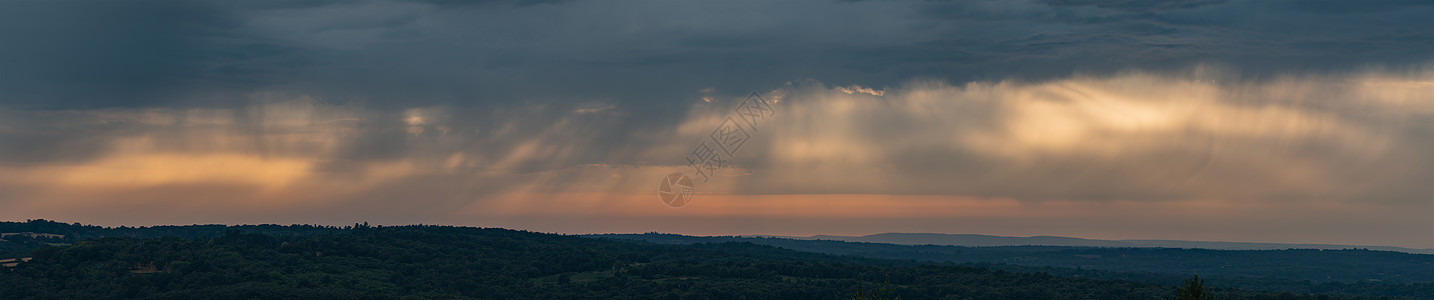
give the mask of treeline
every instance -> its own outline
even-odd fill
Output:
[[[66,223],[42,219],[35,219],[24,222],[0,222],[0,233],[14,233],[25,232],[44,233],[65,235],[65,241],[75,241],[103,237],[130,237],[141,238],[172,237],[193,238],[217,236],[231,230],[235,230],[248,233],[258,233],[277,236],[305,234],[316,234],[337,233],[359,226],[367,226],[363,223],[352,226],[299,225],[278,225],[272,224],[250,225],[178,225],[128,227],[130,226],[107,227],[74,223]]]
[[[231,230],[249,233],[259,233],[276,236],[340,233],[364,224],[356,224],[352,226],[298,225],[276,225],[272,224],[250,225],[186,225],[180,226],[106,227],[76,223],[65,223],[42,219],[37,219],[24,222],[0,222],[0,233],[41,233],[61,235],[64,237],[34,237],[23,235],[10,235],[0,239],[0,259],[13,258],[25,256],[31,251],[47,244],[67,244],[82,240],[106,237],[156,238],[163,237],[202,238],[220,235]]]
[[[369,227],[360,225],[327,234],[271,235],[230,230],[212,237],[192,238],[169,237],[155,238],[106,237],[60,246],[45,246],[30,253],[34,260],[0,270],[0,299],[104,299],[127,298],[177,299],[326,298],[373,299],[414,298],[485,298],[555,299],[606,298],[643,299],[765,299],[776,298],[847,299],[865,287],[882,286],[893,296],[909,299],[1153,299],[1172,296],[1176,288],[1154,284],[1057,276],[1046,273],[1019,273],[978,267],[925,264],[910,260],[884,260],[801,252],[750,243],[722,243],[672,245],[495,229],[436,226]],[[1297,295],[1216,288],[1215,293],[1231,299],[1324,299],[1332,296]]]
[[[1330,294],[1367,297],[1398,296],[1419,299],[1434,298],[1434,255],[1370,250],[1318,250],[1302,249],[1280,250],[1224,250],[1157,248],[1113,248],[1050,246],[969,247],[936,245],[902,245],[875,243],[730,236],[706,237],[650,233],[589,235],[596,238],[629,239],[665,244],[748,242],[802,251],[873,258],[924,261],[936,263],[980,265],[995,269],[1024,272],[1045,272],[1062,276],[1135,281],[1170,286],[1178,285],[1193,274],[1201,274],[1212,285],[1233,288],[1282,292]]]

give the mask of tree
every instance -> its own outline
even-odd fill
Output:
[[[854,300],[865,300],[869,299],[876,300],[899,300],[900,296],[894,296],[895,293],[893,288],[888,285],[890,281],[890,274],[887,275],[887,280],[883,282],[873,290],[867,290],[864,284],[864,281],[858,280],[858,291],[850,297]]]
[[[1203,279],[1200,279],[1197,274],[1191,278],[1185,280],[1185,285],[1177,288],[1176,295],[1169,299],[1180,300],[1211,300],[1215,299],[1212,289],[1203,286]]]

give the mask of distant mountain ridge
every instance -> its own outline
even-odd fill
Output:
[[[1020,237],[972,234],[912,233],[883,233],[863,236],[818,235],[810,236],[752,236],[756,237],[770,237],[807,240],[824,240],[896,244],[901,245],[942,245],[975,247],[998,246],[1025,246],[1029,245],[1050,246],[1166,248],[1192,248],[1226,250],[1263,250],[1308,249],[1336,250],[1343,249],[1363,249],[1423,254],[1434,254],[1434,249],[1422,249],[1386,246],[1341,245],[1327,244],[1299,244],[1201,241],[1167,240],[1107,240],[1054,236],[1042,236]]]

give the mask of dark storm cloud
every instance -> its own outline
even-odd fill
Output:
[[[1228,63],[1255,74],[1347,68],[1374,63],[1396,65],[1423,60],[1434,50],[1432,7],[1421,2],[1181,1],[934,1],[685,3],[560,1],[268,2],[143,1],[133,2],[9,1],[5,3],[2,96],[8,107],[67,108],[168,105],[216,105],[237,100],[257,89],[279,89],[336,99],[363,97],[372,105],[444,104],[465,106],[528,101],[560,102],[580,97],[614,99],[630,106],[655,105],[665,110],[681,108],[671,100],[690,98],[692,90],[715,86],[734,92],[770,87],[792,79],[814,78],[831,82],[891,86],[913,77],[935,77],[956,81],[1011,78],[1044,79],[1080,72],[1176,68],[1193,63]]]
[[[266,1],[238,5],[213,1],[139,1],[135,3],[96,3],[92,1],[7,1],[4,29],[4,97],[11,106],[45,106],[49,108],[84,108],[231,99],[255,88],[291,88],[339,99],[345,92],[374,96],[374,102],[510,102],[516,98],[565,99],[575,95],[609,96],[637,103],[659,103],[707,86],[729,86],[734,90],[769,88],[775,82],[807,78],[893,85],[916,75],[961,80],[991,78],[1049,78],[1079,71],[1179,66],[1183,63],[1218,62],[1251,65],[1250,72],[1415,62],[1434,49],[1428,17],[1432,7],[1409,2],[1345,3],[1290,1],[916,1],[815,1],[721,5],[714,3],[596,3],[589,1],[481,1],[471,4],[424,1],[381,3],[327,3],[323,1]],[[551,85],[567,86],[555,93]]]
[[[601,117],[609,130],[592,132],[598,139],[575,164],[612,160],[622,145],[643,144],[631,132],[653,131],[680,123],[692,103],[704,96],[737,96],[753,90],[770,90],[792,80],[814,79],[833,84],[893,87],[913,78],[932,78],[955,82],[1012,79],[1032,81],[1063,78],[1073,73],[1108,74],[1123,70],[1184,70],[1195,64],[1226,65],[1245,81],[1283,73],[1338,72],[1375,64],[1394,69],[1429,59],[1434,50],[1434,7],[1421,2],[1179,1],[788,1],[773,2],[429,1],[258,1],[254,2],[184,1],[97,2],[83,1],[6,1],[0,11],[0,106],[25,111],[89,109],[200,108],[230,109],[239,128],[262,137],[262,114],[252,114],[258,93],[278,92],[324,102],[392,112],[417,107],[442,107],[448,116],[443,126],[463,132],[489,130],[515,122],[495,113],[528,107],[528,134],[587,104],[609,105],[618,114]],[[8,132],[0,153],[0,161],[81,160],[98,151],[93,144],[123,125],[110,124],[71,133]],[[413,154],[402,119],[393,115],[365,117],[359,135],[342,155],[348,159],[386,159]],[[57,120],[39,120],[30,127],[44,127]],[[637,157],[605,162],[637,163]],[[697,93],[712,87],[717,93]]]
[[[1400,65],[1425,61],[1434,46],[1428,16],[1434,7],[1413,2],[1185,1],[1056,1],[1049,3],[1020,2],[953,1],[932,3],[923,16],[974,30],[925,41],[930,59],[909,61],[913,69],[938,64],[938,70],[918,71],[941,77],[969,77],[953,70],[1003,78],[1038,78],[1067,75],[1072,72],[1097,73],[1133,68],[1146,69],[1182,68],[1192,63],[1217,63],[1235,65],[1252,76],[1289,72],[1328,71],[1374,64]],[[895,57],[902,57],[903,51],[884,51]]]
[[[810,1],[755,2],[427,1],[259,1],[255,2],[165,1],[116,2],[6,1],[0,35],[0,98],[5,108],[32,111],[110,108],[231,108],[237,125],[259,136],[262,114],[251,114],[257,93],[278,92],[338,104],[360,104],[369,109],[396,111],[418,107],[442,107],[448,116],[445,126],[464,131],[502,126],[509,121],[492,113],[533,106],[528,123],[547,124],[584,105],[599,103],[624,114],[607,116],[611,131],[594,132],[607,142],[591,145],[589,162],[601,160],[633,138],[623,133],[675,125],[703,89],[716,88],[716,95],[735,96],[753,90],[770,90],[792,80],[813,79],[838,85],[897,86],[913,78],[933,78],[954,82],[1011,79],[1034,81],[1064,78],[1074,73],[1103,75],[1123,70],[1180,71],[1196,64],[1225,65],[1242,81],[1289,73],[1341,72],[1371,65],[1395,69],[1427,60],[1434,51],[1434,6],[1412,1],[1345,2],[1307,1]],[[99,151],[88,148],[109,129],[88,128],[85,133],[43,134],[11,131],[3,151],[5,161],[49,160]],[[407,131],[398,117],[368,117],[345,157],[378,159],[408,156]],[[24,150],[61,147],[74,150],[52,152]]]
[[[4,41],[0,48],[0,96],[7,107],[48,109],[151,106],[184,103],[191,97],[224,93],[243,93],[271,83],[268,76],[304,65],[297,48],[243,36],[236,30],[245,23],[243,12],[197,1],[6,1],[0,11],[0,40]],[[291,56],[288,60],[272,61],[281,56]]]

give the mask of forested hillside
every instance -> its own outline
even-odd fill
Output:
[[[24,222],[0,222],[0,233],[12,233],[0,239],[0,259],[25,256],[32,250],[48,244],[67,244],[82,240],[104,237],[121,237],[144,238],[171,237],[194,238],[218,236],[232,230],[248,233],[259,233],[276,236],[337,233],[344,232],[353,226],[344,227],[309,225],[275,225],[271,224],[255,225],[186,225],[182,226],[110,227],[58,222],[49,220],[37,219]],[[22,233],[43,233],[47,236],[31,236]]]
[[[1288,250],[1223,250],[1156,248],[1116,248],[1045,246],[970,247],[927,245],[919,246],[820,240],[726,236],[708,237],[650,233],[590,235],[597,238],[627,239],[669,244],[747,242],[802,251],[873,258],[911,260],[960,264],[980,264],[1009,271],[1042,272],[1065,276],[1126,280],[1174,286],[1195,273],[1207,278],[1214,285],[1247,289],[1299,293],[1325,293],[1367,297],[1392,296],[1431,298],[1434,293],[1434,255],[1357,249],[1337,250],[1292,249]]]
[[[82,298],[87,299],[128,298],[182,299],[203,298],[340,298],[363,299],[415,298],[501,298],[760,299],[781,298],[846,299],[862,291],[910,299],[1156,299],[1174,295],[1175,287],[1135,282],[1056,276],[1046,273],[1020,273],[969,266],[923,264],[912,260],[887,260],[808,253],[749,243],[709,243],[686,245],[667,245],[636,241],[589,238],[499,229],[433,226],[359,227],[301,231],[329,234],[261,234],[230,230],[216,236],[192,238],[171,237],[153,238],[109,237],[76,241],[69,245],[40,247],[29,254],[34,259],[0,271],[0,299]],[[1217,288],[1218,294],[1235,299],[1317,298],[1309,296]]]

